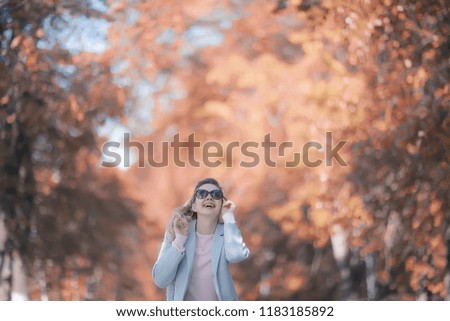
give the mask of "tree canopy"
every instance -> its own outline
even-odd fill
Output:
[[[0,70],[0,215],[4,221],[4,233],[0,225],[1,269],[7,270],[6,262],[22,259],[28,278],[28,291],[30,299],[163,299],[164,293],[152,284],[150,269],[156,259],[165,226],[173,208],[181,205],[188,199],[197,180],[211,176],[223,183],[227,196],[237,204],[236,219],[253,256],[232,268],[239,295],[242,300],[441,300],[450,298],[449,123],[449,7],[444,0],[419,1],[411,0],[341,1],[322,0],[212,1],[136,1],[120,0],[109,3],[85,0],[74,4],[70,1],[2,1],[0,16],[1,53]],[[184,142],[192,132],[199,143],[216,142],[225,149],[232,143],[256,142],[261,146],[267,133],[278,144],[291,142],[288,149],[270,155],[276,166],[267,165],[264,147],[251,150],[260,158],[255,166],[241,166],[246,157],[238,152],[215,157],[221,165],[206,165],[200,148],[194,155],[200,166],[178,166],[169,152],[169,166],[157,167],[146,164],[151,155],[161,161],[164,142],[172,142],[176,133]],[[132,141],[146,147],[130,168],[123,170],[99,166],[103,144],[112,138],[111,131],[130,132]],[[80,29],[89,19],[105,30],[105,40],[98,34],[72,41],[77,28],[60,38],[77,18]],[[10,299],[14,288],[12,268],[0,282],[1,298]],[[330,149],[340,144],[341,163],[330,157]],[[306,156],[304,146],[313,141],[316,147]],[[297,154],[302,153],[300,162],[290,167]],[[180,157],[189,159],[185,149]]]

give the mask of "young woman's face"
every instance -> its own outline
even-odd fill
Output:
[[[191,208],[199,215],[215,216],[216,218],[221,213],[221,209],[223,201],[223,195],[221,191],[218,187],[213,184],[204,184],[199,187],[196,192],[195,200]]]

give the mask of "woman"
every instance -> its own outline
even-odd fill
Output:
[[[197,183],[193,196],[184,206],[174,211],[173,216],[167,228],[159,255],[152,272],[153,278],[156,285],[161,288],[166,288],[166,300],[198,300],[203,301],[226,300],[238,300],[232,277],[229,268],[229,263],[237,263],[247,258],[250,252],[243,240],[234,218],[235,204],[224,197],[222,189],[217,181],[211,177]]]

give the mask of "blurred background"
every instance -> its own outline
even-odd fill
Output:
[[[189,198],[197,181],[208,176],[220,180],[228,197],[237,204],[236,221],[252,253],[248,260],[231,266],[241,300],[450,300],[449,114],[450,36],[449,3],[445,0],[239,0],[144,0],[0,0],[0,300],[163,300],[165,292],[154,285],[151,273],[171,211]],[[168,167],[148,166],[149,156],[162,160],[162,142],[171,142],[178,132],[183,141],[192,132],[198,142],[218,141],[224,148],[231,142],[262,142],[268,132],[275,143],[290,142],[297,147],[288,149],[273,168],[261,162],[251,168],[240,165],[249,159],[237,153],[231,158],[221,157],[221,166],[175,166],[170,152]],[[326,131],[333,134],[333,147],[346,140],[339,152],[347,167],[333,160],[329,166],[284,166],[310,140],[325,145]],[[145,154],[132,147],[129,167],[124,161],[116,168],[101,167],[103,143],[120,142],[119,154],[124,156],[124,133],[145,147]],[[326,158],[324,149],[315,152],[313,160]]]

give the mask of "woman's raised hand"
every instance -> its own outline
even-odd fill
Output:
[[[234,213],[235,209],[236,209],[236,205],[230,200],[228,200],[224,202],[222,206],[222,215],[228,212],[230,212]]]
[[[191,221],[190,217],[188,217],[184,215],[180,212],[179,211],[175,211],[174,213],[172,222],[174,231],[177,234],[181,234],[186,236],[188,235],[189,225],[190,221]]]
[[[236,206],[231,200],[227,200],[223,202],[220,215],[219,216],[218,223],[223,224],[224,224],[223,215],[229,212],[234,213]]]

